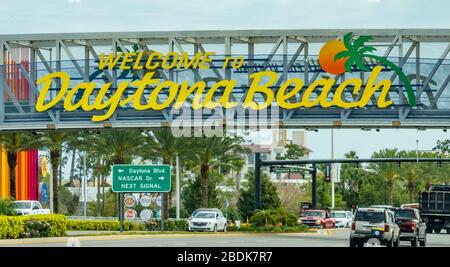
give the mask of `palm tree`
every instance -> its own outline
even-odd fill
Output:
[[[10,176],[10,197],[14,200],[16,197],[16,180],[15,169],[17,165],[17,153],[27,150],[39,147],[40,141],[40,137],[29,133],[0,133],[0,145],[1,149],[5,152],[7,156],[7,160],[9,168]]]
[[[393,188],[395,179],[400,177],[398,173],[399,172],[397,163],[373,163],[368,166],[372,170],[379,176],[384,178],[387,186],[387,190],[388,204],[393,206]],[[399,158],[399,151],[396,149],[383,149],[378,152],[373,152],[372,158]]]
[[[395,64],[387,59],[388,58],[378,56],[370,53],[376,51],[376,48],[369,46],[364,46],[364,43],[374,38],[370,36],[359,36],[356,40],[352,41],[352,33],[350,32],[344,36],[343,41],[345,46],[347,50],[342,51],[336,54],[335,59],[336,60],[343,58],[347,58],[345,65],[345,70],[351,72],[352,70],[352,66],[355,65],[362,71],[369,71],[369,67],[365,66],[363,62],[364,58],[370,58],[375,60],[387,66],[395,72],[399,77],[400,81],[404,84],[408,97],[409,104],[413,107],[417,106],[416,105],[416,100],[413,89],[411,85],[410,81],[400,68]]]
[[[145,137],[140,130],[136,130],[132,129],[128,130],[114,129],[106,130],[83,137],[84,141],[80,149],[88,153],[102,155],[104,156],[105,162],[109,162],[109,164],[128,164],[132,162],[133,157],[141,154],[145,143]],[[100,168],[106,168],[104,165]],[[115,201],[117,197],[115,193]]]
[[[423,191],[424,190],[428,190],[434,182],[435,183],[440,183],[439,178],[446,177],[447,177],[448,169],[444,168],[443,170],[437,167],[435,163],[431,162],[427,162],[425,163],[420,163],[417,176],[420,177],[420,181],[419,181],[422,186]],[[421,152],[419,157],[426,158],[435,158],[439,155],[435,152]],[[445,172],[443,173],[440,172]]]
[[[420,166],[416,163],[405,163],[401,165],[400,171],[400,175],[405,179],[407,184],[408,198],[409,203],[413,203],[414,201],[414,194],[417,182],[419,176],[419,172]],[[399,153],[401,157],[408,158],[412,158],[421,157],[422,152],[418,154],[416,151],[402,151]]]
[[[199,148],[197,152],[194,156],[194,160],[199,168],[200,172],[202,196],[202,204],[204,207],[208,207],[208,189],[209,177],[211,168],[215,162],[220,162],[220,164],[225,165],[232,163],[234,159],[242,157],[242,149],[240,145],[243,141],[242,138],[232,137],[220,137],[214,136],[212,137],[206,137],[196,138],[195,143],[198,148]]]
[[[59,182],[58,171],[61,163],[61,159],[63,148],[63,144],[75,138],[73,132],[53,131],[44,133],[42,137],[41,142],[46,145],[49,151],[50,155],[50,162],[52,167],[53,195],[53,205],[54,213],[59,213],[59,201],[58,180]]]
[[[346,200],[351,203],[355,202],[360,204],[360,192],[364,181],[367,175],[363,169],[362,170],[361,164],[342,164],[341,175],[341,182],[337,186],[340,191],[342,195],[344,195]],[[354,159],[358,158],[356,151],[350,151],[345,154],[345,158]]]
[[[142,154],[143,158],[152,159],[161,159],[163,164],[167,164],[173,167],[177,154],[181,162],[189,153],[193,153],[195,149],[191,144],[191,139],[182,137],[175,137],[169,128],[164,128],[158,130],[152,131],[147,133],[145,149]],[[168,193],[163,193],[163,202],[164,204],[162,217],[166,219],[169,217],[169,209],[171,206],[172,193],[173,189]]]

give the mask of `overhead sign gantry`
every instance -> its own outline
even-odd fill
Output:
[[[237,126],[248,126],[254,121],[251,117],[252,101],[276,108],[256,115],[257,119],[263,118],[285,128],[374,127],[448,128],[450,119],[450,67],[448,56],[450,49],[450,29],[393,29],[387,30],[331,29],[327,30],[269,30],[89,33],[0,35],[0,118],[0,130],[25,130],[127,127],[157,128],[175,125],[177,120],[191,121],[193,126],[200,126],[213,116],[226,124],[232,122]],[[206,84],[203,91],[185,95],[179,102],[181,88],[172,96],[169,84],[180,86],[184,81],[190,86]],[[139,84],[149,72],[166,85],[157,95],[158,83],[147,83],[139,90]],[[211,95],[211,99],[222,105],[212,108],[203,101],[217,84],[224,85]],[[183,67],[199,55],[204,68]],[[102,60],[110,56],[120,65],[110,67],[101,66]],[[196,96],[205,107],[193,108]],[[177,63],[187,54],[186,60],[179,69]],[[148,58],[156,59],[147,67]],[[431,51],[435,54],[430,59],[426,54]],[[224,107],[224,102],[238,105]],[[61,77],[59,73],[65,73],[68,77]],[[152,70],[153,63],[160,64]],[[176,108],[177,102],[185,104]],[[157,103],[168,103],[158,107]],[[229,81],[225,86],[221,81]]]

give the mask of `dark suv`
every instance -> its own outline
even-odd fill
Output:
[[[418,210],[413,208],[390,208],[394,213],[396,222],[400,229],[400,240],[405,240],[411,242],[411,246],[416,246],[420,244],[421,247],[426,245],[427,232],[426,234],[426,223],[421,219],[420,214]]]

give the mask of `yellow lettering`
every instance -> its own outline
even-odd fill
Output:
[[[149,103],[150,107],[151,108],[155,110],[161,110],[167,108],[174,99],[176,97],[178,90],[178,84],[171,81],[165,81],[161,83],[151,92],[149,99]],[[166,87],[168,87],[169,93],[168,97],[163,103],[159,103],[158,101],[158,97],[159,93]]]
[[[250,75],[250,79],[253,79],[249,89],[243,105],[244,108],[250,107],[251,109],[258,110],[263,109],[267,107],[272,103],[274,96],[273,91],[268,87],[274,84],[277,78],[277,73],[270,71],[264,71],[256,73]],[[256,92],[264,93],[266,97],[265,102],[262,104],[256,103],[254,100],[254,96]],[[269,81],[265,82],[263,85],[259,85],[263,77],[269,78]]]
[[[205,101],[203,106],[207,108],[212,109],[216,108],[219,104],[226,108],[231,108],[237,105],[237,103],[235,102],[229,102],[229,97],[236,83],[236,80],[223,80],[214,84],[211,88],[207,93],[205,97]],[[225,87],[223,94],[217,102],[213,101],[214,95],[218,88],[220,88],[221,87]]]
[[[177,68],[179,69],[183,67],[184,65],[184,69],[188,69],[191,68],[196,69],[202,56],[202,54],[203,53],[199,52],[190,60],[187,52],[183,52],[179,61]]]
[[[38,97],[36,104],[36,111],[40,112],[45,111],[49,109],[53,106],[57,104],[65,94],[70,84],[70,77],[67,73],[63,72],[55,72],[44,76],[36,81],[36,85],[43,83],[43,86]],[[45,104],[45,100],[47,96],[47,93],[51,85],[54,78],[59,78],[61,81],[61,87],[58,93],[54,99],[52,99],[49,103]]]
[[[108,107],[109,105],[109,108],[107,112],[103,115],[93,115],[92,120],[93,121],[102,121],[112,116],[112,115],[115,111],[119,103],[121,97],[123,93],[126,89],[129,83],[130,82],[123,82],[121,83],[120,83],[117,89],[114,93],[110,98],[103,102],[104,96],[105,98],[106,93],[111,85],[111,83],[107,83],[102,86],[94,102],[94,108],[97,110],[102,110]]]
[[[133,52],[131,53],[125,53],[123,57],[123,59],[121,64],[120,69],[125,70],[129,70],[130,68],[130,66],[126,64],[128,63],[132,63],[133,61],[133,57],[137,54]]]
[[[153,64],[152,63],[154,57],[155,59],[155,57],[160,60],[161,60],[163,56],[162,55],[160,52],[151,52],[151,53],[148,58],[145,66],[147,70],[148,69],[157,69],[160,64],[161,63],[157,62]]]
[[[144,69],[142,68],[144,67],[140,65],[140,62],[142,58],[143,54],[143,52],[139,52],[138,54],[137,52],[137,56],[135,62],[133,66],[133,69],[138,70]]]
[[[93,82],[87,83],[83,82],[85,83],[80,83],[71,89],[65,98],[64,103],[64,108],[68,111],[73,111],[81,107],[85,111],[90,111],[94,109],[94,106],[90,106],[89,103],[89,97],[90,95],[93,91],[95,87],[95,83]],[[80,89],[85,89],[81,99],[77,102],[79,103],[72,104],[72,100],[76,94]]]
[[[343,97],[344,91],[348,85],[353,84],[354,86],[352,94],[357,95],[362,85],[362,80],[358,78],[353,78],[345,80],[343,83],[341,83],[334,93],[333,104],[339,107],[346,108],[353,108],[358,106],[359,102],[358,101],[354,102],[348,102],[344,101]]]
[[[168,70],[174,68],[177,63],[178,55],[178,53],[176,52],[170,52],[166,54],[162,62],[161,67],[164,69]],[[167,65],[169,60],[170,60],[170,65]]]
[[[178,97],[174,105],[174,108],[177,109],[181,108],[184,103],[191,94],[197,89],[194,98],[192,102],[192,108],[196,110],[202,108],[202,107],[201,103],[200,103],[203,92],[204,91],[206,87],[206,83],[203,81],[195,82],[188,90],[189,84],[188,82],[184,82],[181,84]]]
[[[105,61],[105,55],[102,53],[100,54],[98,67],[100,70],[104,69],[107,64],[110,70],[113,69],[120,59],[122,57],[123,53],[121,52],[120,51],[114,59],[114,53],[110,53],[106,59]]]
[[[376,84],[375,85],[375,81],[382,69],[382,66],[376,66],[372,71],[367,82],[358,107],[363,107],[367,105],[370,99],[379,88],[382,88],[382,91],[379,96],[377,103],[377,107],[384,108],[393,104],[392,100],[386,100],[386,96],[387,96],[390,89],[391,84],[391,80],[383,80]]]
[[[301,106],[309,108],[315,106],[320,103],[324,104],[325,103],[327,99],[328,93],[334,84],[335,80],[330,78],[331,79],[321,79],[317,80],[310,85],[305,91],[305,92],[302,97]],[[310,94],[319,86],[323,86],[322,92],[320,94],[315,100],[311,100]]]
[[[208,69],[211,62],[212,62],[212,58],[209,56],[213,56],[217,53],[213,52],[205,52],[203,55],[203,57],[199,67],[201,68],[199,69]],[[208,65],[204,65],[207,63],[208,63]]]
[[[292,109],[301,107],[301,103],[295,103],[287,102],[285,101],[293,97],[300,91],[304,84],[303,80],[302,80],[298,78],[293,78],[288,80],[279,88],[279,89],[277,93],[276,100],[278,104],[281,108]],[[294,87],[290,92],[286,93],[287,89],[291,84],[294,84]]]

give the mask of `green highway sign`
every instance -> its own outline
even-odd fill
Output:
[[[169,192],[171,189],[171,165],[134,165],[120,164],[112,166],[112,188],[113,192],[128,193],[144,193]]]

